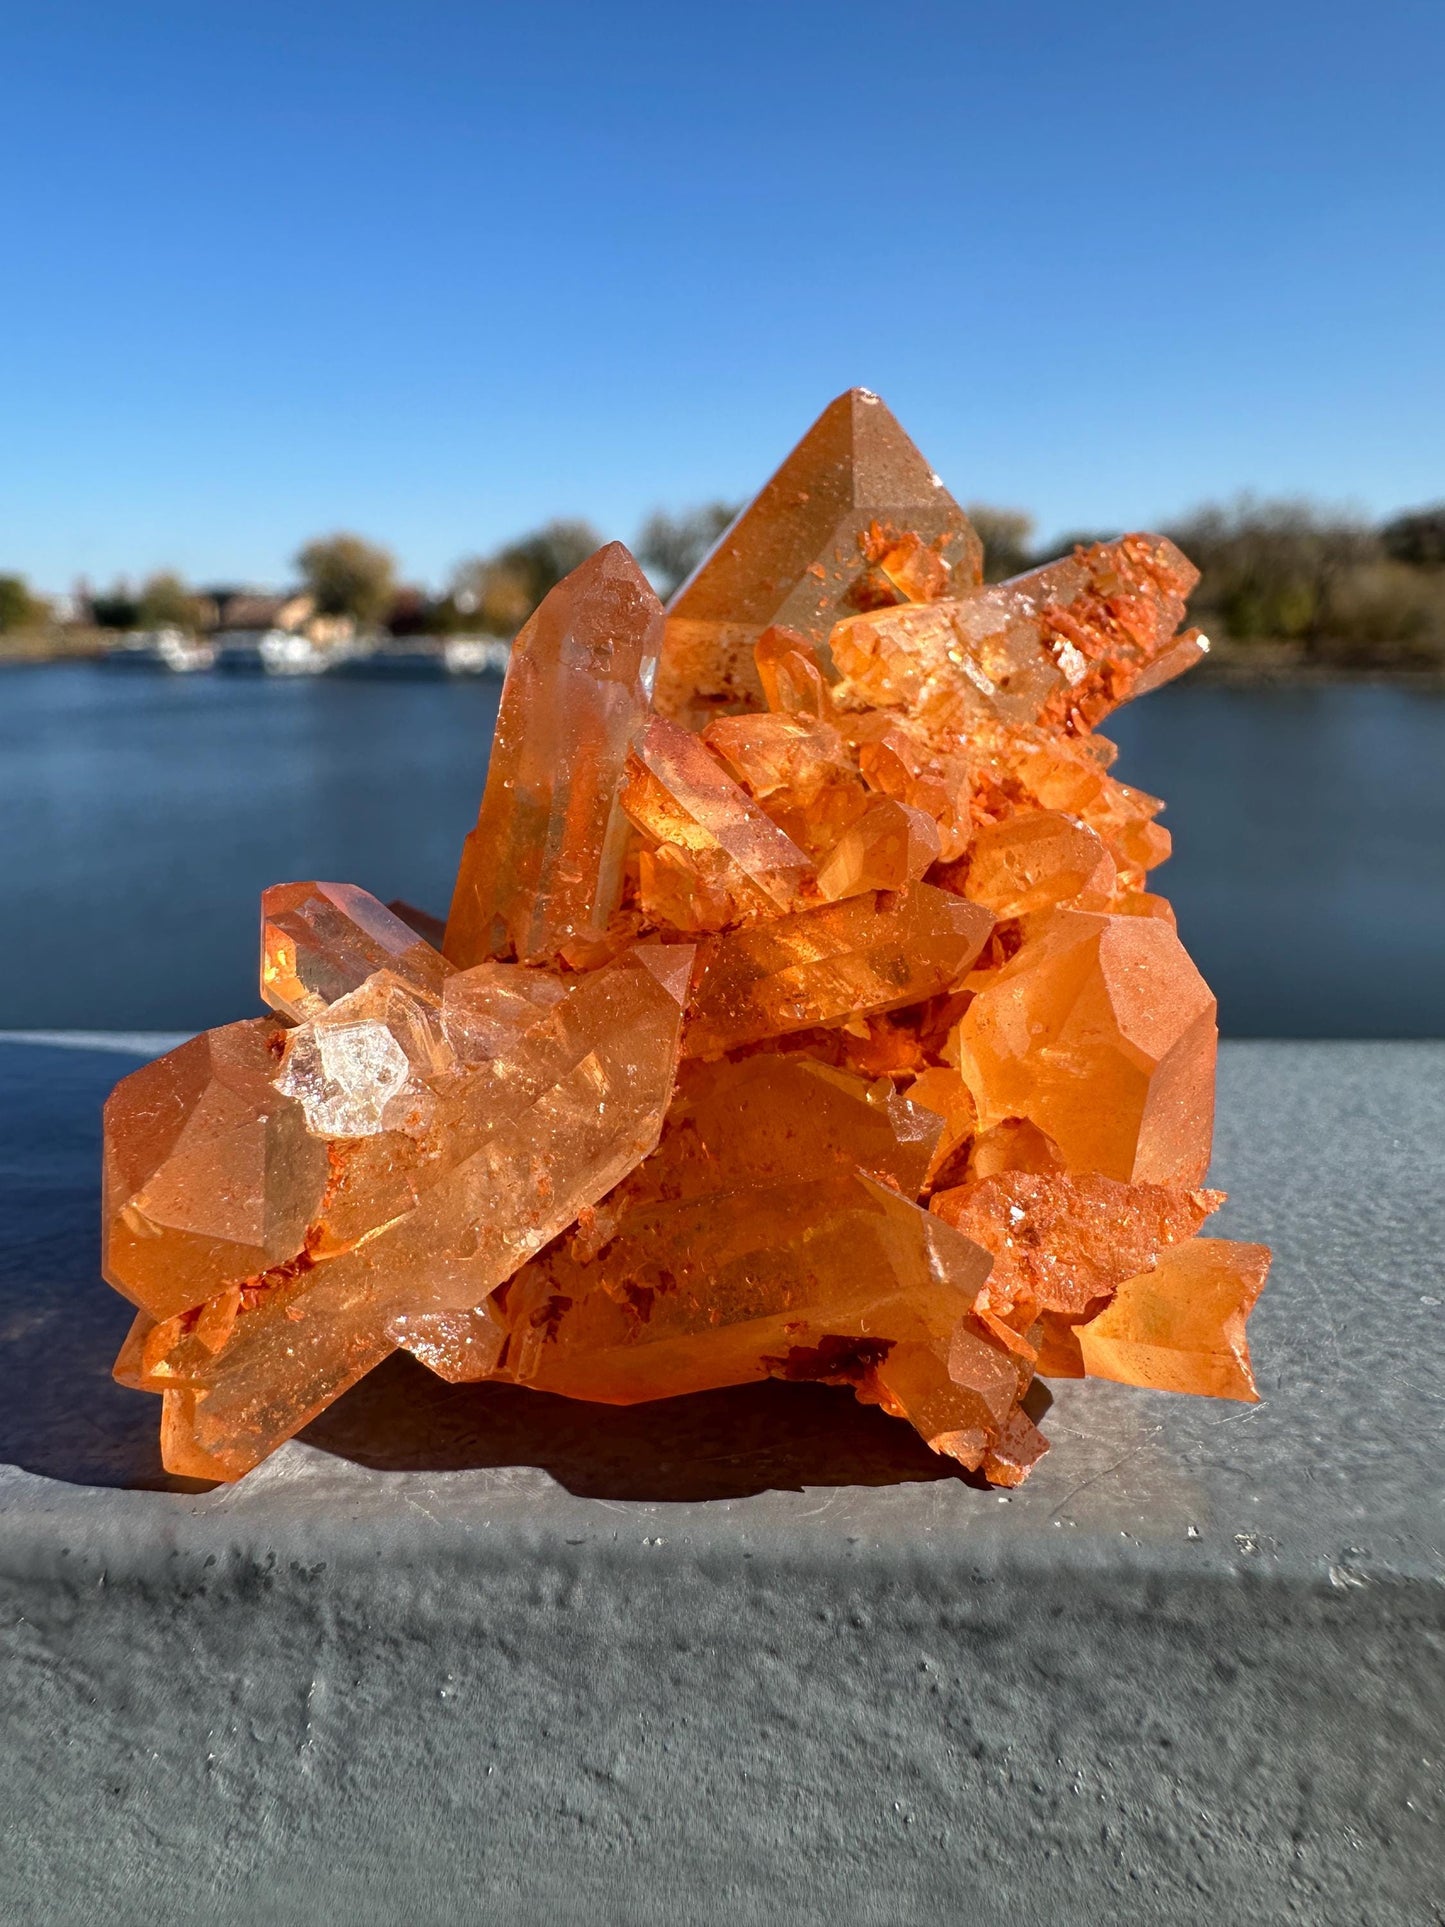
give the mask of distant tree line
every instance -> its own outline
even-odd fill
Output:
[[[1266,644],[1301,661],[1368,667],[1445,667],[1445,502],[1372,526],[1301,501],[1261,501],[1243,496],[1233,504],[1202,507],[1166,531],[1203,571],[1190,618],[1239,653]],[[604,540],[587,521],[558,519],[491,552],[463,560],[439,593],[401,582],[390,551],[355,534],[339,533],[308,542],[294,558],[309,622],[397,636],[514,635],[550,589]],[[225,623],[228,591],[195,589],[174,572],[161,572],[132,590],[123,585],[88,596],[88,607],[71,613],[71,625],[105,630],[208,629]],[[709,550],[736,512],[731,504],[713,503],[677,514],[657,512],[639,530],[633,547],[664,597],[670,596]],[[1070,552],[1076,543],[1108,539],[1108,531],[1076,532],[1045,544],[1035,542],[1033,518],[1023,512],[976,503],[968,510],[984,544],[987,580],[1002,580]],[[56,627],[53,610],[18,574],[0,574],[0,648]]]
[[[1244,495],[1229,505],[1206,505],[1164,530],[1202,572],[1190,604],[1189,619],[1242,656],[1254,645],[1282,646],[1297,660],[1328,666],[1445,669],[1445,502],[1403,514],[1375,526],[1301,500],[1260,500]],[[1077,531],[1035,547],[1031,517],[1023,513],[976,504],[968,510],[985,546],[985,577],[996,582],[1071,552],[1076,545],[1114,538],[1121,531]]]
[[[392,552],[356,534],[342,532],[308,541],[293,559],[309,620],[401,636],[446,636],[470,632],[510,639],[554,586],[604,543],[604,536],[585,520],[559,519],[490,553],[464,559],[440,594],[400,581]],[[195,633],[226,623],[231,606],[285,601],[283,597],[261,598],[230,590],[191,587],[174,571],[153,574],[134,590],[124,583],[83,597],[84,607],[71,613],[72,626],[121,632],[172,629]],[[634,550],[666,598],[695,567],[737,511],[730,505],[714,503],[676,515],[658,511],[647,520],[634,542]],[[33,635],[56,625],[56,611],[18,575],[0,575],[0,636]]]

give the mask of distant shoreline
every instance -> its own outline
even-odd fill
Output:
[[[1297,644],[1272,640],[1242,643],[1227,639],[1214,642],[1209,654],[1174,687],[1256,689],[1362,685],[1391,686],[1423,693],[1445,693],[1445,666],[1306,660]],[[123,639],[123,632],[93,631],[59,643],[47,635],[0,637],[0,668],[82,663],[103,666]],[[415,657],[420,664],[440,655],[444,638],[405,638],[382,644],[380,653],[394,669],[397,656]],[[220,667],[195,673],[233,676],[234,668]],[[160,675],[173,673],[160,663],[142,665]]]

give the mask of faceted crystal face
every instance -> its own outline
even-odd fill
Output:
[[[1266,1246],[1202,1237],[1167,1251],[1152,1270],[1122,1282],[1110,1304],[1077,1332],[1086,1372],[1148,1388],[1257,1402],[1245,1331],[1246,1317],[1262,1289],[1271,1259]]]
[[[993,1255],[994,1263],[988,1286],[989,1304],[996,1310],[1024,1303],[1043,1311],[1083,1314],[1091,1304],[1117,1290],[1125,1279],[1152,1266],[1165,1249],[1195,1235],[1206,1216],[1224,1200],[1220,1193],[1149,1184],[1126,1184],[1092,1173],[1076,1176],[1010,1170],[935,1193],[930,1208]]]
[[[863,1014],[909,1005],[961,984],[993,926],[988,912],[923,883],[900,895],[869,894],[732,932],[712,942],[705,953],[705,974],[693,1007],[685,1045],[690,1054],[712,1057],[752,1043]]]
[[[662,637],[662,607],[637,565],[619,543],[600,550],[552,590],[514,641],[478,825],[466,841],[447,927],[445,955],[461,968],[511,954],[523,961],[547,961],[575,938],[600,938],[621,896],[626,827],[618,802],[623,765],[646,715]]]
[[[874,706],[906,710],[934,739],[948,739],[984,723],[1092,726],[1145,681],[1150,688],[1167,677],[1157,672],[1172,642],[1197,573],[1167,540],[1130,535],[1118,543],[1100,544],[1024,576],[952,599],[912,600],[841,619],[830,634],[831,654],[854,696]],[[1181,659],[1170,675],[1188,665]]]
[[[648,837],[688,856],[709,885],[736,907],[736,916],[777,914],[801,907],[807,901],[813,871],[809,858],[750,798],[699,737],[664,718],[656,716],[644,731],[628,767],[628,781],[622,793],[622,807],[633,824]]]
[[[371,896],[352,885],[308,882],[274,886],[262,895],[261,996],[270,1007],[294,1023],[315,1017],[378,970],[387,970],[419,997],[433,1002],[440,997],[448,967],[444,959],[413,930]]]
[[[981,985],[950,1039],[950,1050],[974,1096],[984,1126],[1013,1116],[1027,1118],[1057,1144],[1070,1171],[1092,1171],[1123,1181],[1194,1186],[1202,1181],[1208,1166],[1213,1114],[1213,1075],[1217,1041],[1214,1000],[1169,925],[1161,920],[1061,910],[1046,914],[1015,955]]]
[[[880,797],[868,805],[838,840],[818,874],[818,891],[829,901],[877,890],[898,891],[921,879],[940,855],[941,839],[937,824],[929,814],[889,797]]]
[[[586,977],[542,1011],[501,991],[498,1002],[517,1016],[510,1040],[483,1063],[439,1074],[424,1064],[410,1067],[435,1098],[430,1124],[421,1140],[390,1130],[317,1137],[328,1179],[311,1221],[280,1263],[242,1278],[241,1311],[215,1354],[194,1355],[167,1413],[167,1465],[200,1476],[236,1477],[290,1435],[398,1345],[416,1344],[424,1360],[440,1354],[431,1315],[475,1313],[518,1265],[619,1181],[656,1141],[673,1087],[690,958],[671,955],[659,967],[640,949]],[[390,1062],[377,1074],[381,1091],[394,1091]],[[492,1036],[498,1040],[505,1017],[499,1008]]]
[[[1064,905],[1086,910],[1109,909],[1117,890],[1117,867],[1098,834],[1081,821],[1054,811],[1027,811],[979,828],[968,847],[965,889],[971,899],[986,905],[1000,917],[1015,917]]]
[[[508,1374],[540,1389],[627,1403],[774,1375],[889,1387],[888,1355],[897,1345],[914,1347],[936,1361],[936,1387],[948,1389],[947,1350],[988,1269],[988,1256],[885,1185],[856,1174],[753,1186],[631,1207],[617,1217],[598,1261],[558,1249],[523,1272],[507,1292],[514,1337],[508,1353]],[[1006,1386],[1004,1410],[1016,1395],[1016,1376],[1006,1354],[999,1354],[993,1379]],[[896,1395],[907,1406],[915,1377],[903,1374]],[[971,1404],[954,1389],[954,1403]]]
[[[671,603],[656,695],[659,712],[697,724],[726,710],[763,707],[764,697],[752,650],[770,625],[790,626],[821,647],[839,618],[862,609],[963,592],[981,580],[982,549],[966,517],[884,404],[867,390],[853,389],[831,404]]]
[[[478,825],[467,841],[442,950],[434,918],[345,884],[282,884],[263,900],[263,995],[278,1015],[209,1032],[120,1083],[106,1108],[105,1274],[139,1309],[115,1367],[122,1383],[162,1395],[162,1457],[173,1472],[236,1479],[399,1346],[452,1382],[491,1378],[601,1402],[627,1403],[759,1379],[836,1383],[912,1426],[934,1451],[1004,1487],[1026,1478],[1046,1443],[1020,1405],[1035,1372],[1252,1398],[1244,1325],[1269,1261],[1265,1250],[1197,1235],[1220,1195],[1202,1190],[1212,1121],[1215,1007],[1148,876],[1170,853],[1158,802],[1118,780],[1098,719],[1197,660],[1203,639],[1176,631],[1194,572],[1168,541],[1131,535],[985,589],[969,526],[881,402],[859,390],[835,402],[678,598],[668,621],[625,550],[602,549],[554,591],[516,640]]]
[[[228,1025],[192,1040],[120,1081],[106,1104],[103,1198],[103,1270],[109,1282],[154,1318],[164,1319],[195,1306],[298,1252],[327,1185],[326,1149],[310,1136],[301,1105],[274,1084],[284,1032],[269,1018]]]

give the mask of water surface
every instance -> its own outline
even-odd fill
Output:
[[[0,1028],[200,1028],[255,1011],[256,900],[266,883],[304,877],[345,880],[444,913],[462,838],[474,820],[500,691],[497,681],[291,680],[63,665],[0,670]],[[1156,877],[1177,906],[1181,931],[1220,998],[1222,1028],[1234,1035],[1391,1037],[1445,1036],[1445,700],[1381,686],[1269,691],[1166,689],[1113,719],[1123,778],[1167,797],[1177,855]]]

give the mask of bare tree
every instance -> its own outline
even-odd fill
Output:
[[[1385,524],[1381,531],[1381,539],[1386,552],[1393,560],[1419,568],[1445,568],[1445,501],[1429,507],[1399,515]]]
[[[1190,608],[1195,620],[1213,621],[1236,638],[1271,637],[1297,641],[1313,654],[1340,618],[1341,587],[1347,577],[1380,559],[1379,539],[1361,521],[1298,499],[1260,501],[1245,495],[1228,505],[1204,505],[1169,533],[1203,574]]]
[[[655,512],[643,526],[636,540],[636,555],[651,576],[660,595],[667,600],[688,577],[739,513],[736,505],[717,501],[673,515],[663,511]]]
[[[1035,519],[1027,512],[976,503],[967,506],[966,513],[983,545],[985,580],[992,582],[999,581],[1022,572],[1029,566]]]
[[[603,544],[599,532],[584,520],[558,519],[486,556],[469,559],[457,567],[449,600],[462,615],[492,635],[513,636],[553,587]]]

